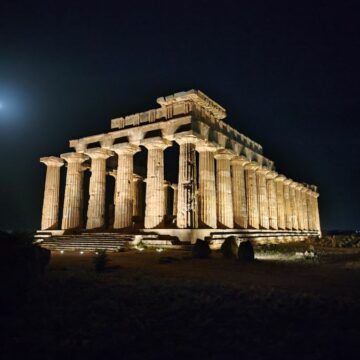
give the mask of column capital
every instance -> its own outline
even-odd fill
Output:
[[[295,189],[297,189],[298,185],[298,183],[297,182],[292,180],[289,185],[291,185],[289,186]]]
[[[133,179],[134,183],[136,181],[143,181],[143,177],[135,173],[133,175]]]
[[[82,153],[74,152],[68,152],[70,153],[65,153],[60,155],[60,157],[66,161],[68,163],[81,163],[89,159],[90,158],[86,155]]]
[[[115,169],[112,170],[107,173],[107,174],[111,176],[116,179],[117,177],[117,170]]]
[[[300,191],[304,193],[305,193],[309,190],[308,189],[304,184],[300,184]]]
[[[246,164],[245,167],[246,170],[257,170],[259,168],[259,164],[258,164],[254,162],[250,162]]]
[[[270,171],[266,174],[266,178],[270,180],[275,180],[275,179],[278,175],[278,173],[274,171]]]
[[[147,148],[148,150],[153,149],[160,149],[164,150],[168,147],[172,145],[172,141],[159,137],[155,137],[153,138],[149,138],[141,140],[140,145],[141,145]]]
[[[244,166],[249,163],[249,160],[247,159],[243,156],[236,156],[232,158],[231,161],[232,164],[238,164]]]
[[[64,165],[64,160],[59,157],[51,156],[47,157],[42,157],[40,158],[40,162],[43,163],[48,166],[53,166],[60,167]]]
[[[134,155],[136,153],[140,151],[140,150],[139,146],[128,143],[122,143],[118,144],[112,145],[110,149],[119,155],[126,154]]]
[[[283,182],[287,179],[286,178],[284,175],[280,174],[277,176],[276,176],[274,180],[277,182]]]
[[[174,139],[179,145],[187,143],[191,143],[196,144],[199,142],[199,138],[192,134],[175,134],[174,137]]]
[[[214,158],[218,160],[218,159],[231,160],[236,156],[228,150],[224,149],[220,149],[222,150],[218,150],[214,155]]]
[[[200,153],[201,152],[213,152],[217,151],[217,147],[213,144],[208,142],[198,140],[200,141],[196,142],[196,148],[195,146],[196,151]]]
[[[263,166],[262,166],[260,167],[256,170],[256,171],[261,174],[266,175],[271,171],[267,168]]]
[[[169,181],[165,180],[164,181],[164,185],[163,183],[164,187],[164,188],[171,187],[171,183]]]
[[[170,185],[170,186],[173,190],[177,190],[178,188],[178,184],[174,184],[176,183]]]
[[[291,179],[288,179],[284,180],[284,185],[290,185],[293,181]]]
[[[100,148],[97,148],[87,149],[85,153],[92,159],[106,159],[113,155],[113,151],[98,147]]]

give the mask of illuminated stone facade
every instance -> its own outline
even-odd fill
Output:
[[[262,147],[224,122],[226,110],[200,91],[192,90],[157,99],[158,108],[129,116],[113,119],[110,132],[69,141],[74,151],[63,154],[58,157],[50,156],[39,160],[47,166],[41,229],[50,231],[58,229],[69,232],[82,230],[124,232],[134,230],[136,217],[138,232],[152,232],[178,236],[180,240],[204,238],[212,232],[240,229],[273,232],[274,236],[282,236],[283,232],[307,235],[321,235],[318,205],[318,194],[316,186],[294,181],[276,172],[273,162],[264,156]],[[164,152],[175,144],[178,148],[178,181],[170,183],[167,178],[168,167],[164,160]],[[106,220],[106,176],[115,177],[112,219]],[[146,178],[134,173],[136,154],[147,149],[147,161]],[[60,171],[63,164],[66,169],[66,179],[61,221],[59,221],[60,197]],[[84,198],[83,180],[85,171],[91,171],[88,199]],[[116,165],[109,168],[109,161],[112,157]],[[157,131],[156,137],[147,136]],[[181,235],[182,230],[186,231],[186,236]]]

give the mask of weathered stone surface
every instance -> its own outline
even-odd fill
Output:
[[[245,171],[246,187],[247,197],[248,219],[248,228],[259,229],[260,224],[259,219],[258,193],[257,186],[256,175],[256,171],[258,167],[255,163],[250,163],[245,166]]]
[[[293,225],[292,222],[292,215],[290,199],[290,190],[289,186],[292,180],[288,179],[287,178],[284,182],[284,188],[283,186],[284,195],[285,215],[285,223],[286,229],[287,229],[291,230]]]
[[[269,207],[267,190],[266,179],[266,175],[269,171],[269,170],[265,168],[261,168],[257,170],[256,174],[258,194],[259,214],[259,224],[260,228],[267,229],[269,229]]]
[[[133,155],[141,149],[138,146],[125,143],[113,145],[112,149],[118,156],[118,162],[116,182],[115,193],[115,206],[114,223],[113,228],[118,229],[126,228],[132,226],[132,220],[134,209],[134,199],[138,199],[134,196],[133,171]]]
[[[82,164],[88,157],[80,153],[68,153],[60,155],[67,163],[67,169],[64,200],[63,211],[62,224],[61,228],[65,230],[70,229],[76,229],[82,226],[83,195],[83,173],[85,169]]]
[[[144,139],[141,144],[147,148],[148,152],[147,168],[146,189],[145,225],[145,228],[157,228],[163,227],[166,213],[164,198],[164,150],[172,143],[159,137],[154,139]]]
[[[216,205],[216,195],[215,172],[215,166],[214,153],[217,149],[215,147],[204,144],[200,144],[195,147],[199,154],[199,193],[198,199],[199,201],[198,205],[199,211],[199,226],[204,227],[217,228]]]
[[[277,196],[275,179],[278,174],[275,172],[268,172],[266,176],[267,182],[268,205],[269,207],[269,228],[272,229],[278,229],[278,213]]]
[[[186,137],[179,137],[175,140],[180,144],[178,186],[177,217],[177,228],[198,228],[198,214],[197,193],[196,174],[197,176],[196,157],[195,146],[196,138],[184,136]]]
[[[144,219],[144,229],[157,229],[158,233],[166,234],[164,227],[172,227],[167,234],[177,236],[174,227],[191,234],[192,241],[199,237],[196,229],[200,230],[202,239],[210,234],[210,229],[226,232],[233,228],[271,231],[277,237],[283,232],[290,232],[295,236],[321,234],[317,186],[298,183],[277,174],[273,162],[265,157],[261,146],[224,122],[226,110],[197,89],[158,98],[159,108],[119,118],[112,120],[112,131],[69,141],[76,152],[61,155],[61,159],[52,156],[41,159],[47,166],[41,226],[43,230],[55,231],[58,227],[59,197],[61,164],[66,160],[67,172],[61,229],[65,230],[82,228],[83,198],[83,184],[84,170],[91,169],[86,228],[90,230],[103,228],[107,222],[112,229],[140,228]],[[164,151],[174,141],[179,144],[179,169],[177,174],[168,174],[164,165]],[[134,164],[134,154],[146,147],[148,156],[146,172]],[[113,199],[106,199],[106,174],[116,178]],[[178,177],[177,184],[170,184],[169,180],[174,181],[174,175]],[[143,180],[146,184],[146,195],[142,192]],[[109,209],[108,221],[104,221],[107,207]],[[138,172],[143,176],[134,175],[134,169]],[[116,157],[106,160],[115,153]],[[186,238],[179,234],[179,239]]]
[[[218,226],[221,228],[234,228],[233,207],[232,186],[231,182],[230,161],[234,156],[226,151],[223,152],[217,152],[215,156],[216,162],[216,177],[217,211],[217,216]]]
[[[64,163],[63,159],[53,156],[48,157],[44,157],[39,160],[47,166],[44,194],[43,207],[42,214],[41,229],[44,230],[57,229],[58,225],[59,200],[60,184],[60,168]]]
[[[278,227],[278,229],[286,229],[286,217],[285,212],[284,191],[284,186],[285,176],[281,175],[280,175],[275,178],[276,189],[277,207]]]
[[[221,251],[224,257],[229,259],[232,258],[236,258],[238,253],[238,247],[235,236],[230,236],[225,239],[221,246]]]
[[[109,150],[101,148],[94,148],[88,150],[86,154],[91,158],[91,173],[89,189],[89,196],[86,229],[95,229],[102,228],[105,223],[105,208],[106,174],[106,159],[113,155],[113,152]]]
[[[234,224],[236,227],[243,228],[247,228],[248,222],[248,213],[246,197],[245,174],[245,165],[249,162],[243,157],[236,157],[231,160],[232,172],[232,186],[233,202]]]

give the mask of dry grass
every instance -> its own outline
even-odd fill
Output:
[[[8,325],[6,335],[3,339],[3,353],[40,358],[85,358],[101,358],[105,357],[150,359],[169,358],[173,359],[194,358],[224,359],[231,358],[252,358],[256,359],[273,357],[294,359],[349,358],[359,350],[358,341],[360,333],[358,323],[360,313],[359,292],[360,268],[348,265],[359,262],[359,253],[339,250],[330,253],[322,252],[317,262],[296,259],[293,254],[300,248],[291,246],[257,252],[260,259],[252,264],[241,264],[233,260],[226,260],[218,253],[213,253],[210,259],[191,259],[188,253],[174,251],[159,253],[152,251],[119,253],[110,255],[110,268],[104,273],[99,274],[94,271],[90,255],[66,254],[53,256],[49,270],[42,284],[33,289],[27,302],[13,314],[7,314]],[[159,257],[168,256],[178,259],[170,264],[159,264]]]

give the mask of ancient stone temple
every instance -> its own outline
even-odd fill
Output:
[[[199,90],[192,90],[156,99],[159,106],[155,109],[111,120],[111,131],[96,135],[70,140],[70,151],[59,156],[47,156],[39,160],[46,165],[46,175],[41,226],[37,236],[47,244],[73,244],[68,248],[99,248],[103,244],[128,241],[135,243],[141,240],[147,244],[174,246],[193,242],[197,239],[208,240],[215,247],[228,236],[234,235],[262,242],[274,242],[304,239],[309,236],[321,236],[319,216],[317,187],[293,180],[276,172],[274,162],[264,156],[262,146],[225,123],[226,110]],[[137,156],[142,153],[146,155],[146,166],[136,164]],[[62,170],[66,172],[63,199],[60,195]],[[170,163],[166,163],[164,153],[174,149]],[[114,179],[112,189],[107,188],[108,176]],[[91,173],[86,190],[84,178],[87,173]]]

